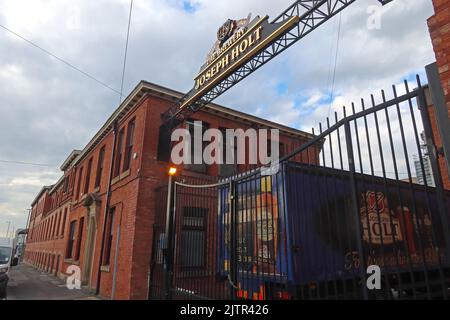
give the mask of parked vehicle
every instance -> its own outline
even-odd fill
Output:
[[[9,279],[9,274],[11,267],[17,265],[17,258],[13,258],[13,240],[9,238],[0,238],[0,299],[6,299],[7,295],[7,286]]]

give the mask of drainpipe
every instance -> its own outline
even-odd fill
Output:
[[[31,220],[30,222],[31,213],[32,209],[30,208],[31,209],[26,209],[28,210],[28,214],[26,228],[26,232],[25,236],[23,240],[23,245],[21,257],[22,259],[20,260],[23,260],[24,259],[26,246],[28,239],[30,229],[29,227]]]
[[[120,216],[117,231],[115,249],[114,265],[113,278],[112,290],[111,299],[113,300],[115,299],[116,289],[117,274],[118,262],[119,251],[120,237],[121,229],[122,215],[122,211],[121,209]]]
[[[100,291],[101,275],[101,269],[104,252],[104,244],[106,235],[105,230],[106,232],[106,227],[107,217],[109,210],[110,204],[111,188],[111,184],[113,176],[114,165],[116,145],[117,141],[117,130],[118,125],[116,120],[113,124],[113,132],[114,136],[113,139],[113,143],[111,155],[111,159],[110,163],[111,163],[109,174],[108,185],[106,195],[105,209],[103,217],[102,237],[101,240],[100,253],[98,267],[97,278],[96,291],[96,295],[99,295]]]
[[[33,209],[29,208],[31,209],[27,209],[28,213],[26,228],[27,230],[27,234],[28,236],[28,231],[30,222],[31,210]]]

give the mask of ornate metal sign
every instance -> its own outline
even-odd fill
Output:
[[[294,26],[298,24],[300,18],[297,15],[278,23],[268,23],[269,16],[261,18],[259,16],[252,20],[250,14],[247,18],[239,20],[227,20],[217,32],[217,39],[210,53],[208,54],[206,63],[202,66],[199,73],[194,79],[195,85],[184,102],[180,107],[181,109],[195,102],[224,79],[250,60],[257,54],[266,48],[282,35],[290,31]]]

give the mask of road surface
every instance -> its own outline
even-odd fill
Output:
[[[8,285],[8,300],[93,300],[97,299],[93,294],[83,289],[81,290],[71,290],[67,289],[65,282],[54,276],[44,272],[39,271],[27,265],[23,265],[23,264],[12,268]]]

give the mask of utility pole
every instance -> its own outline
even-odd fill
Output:
[[[30,208],[26,210],[28,211],[28,213],[27,222],[25,227],[26,229],[26,235],[24,241],[25,242],[28,238],[29,228],[31,213],[32,209]]]
[[[10,224],[11,226],[11,221],[6,222],[8,223],[7,231],[6,234],[7,239],[9,235]]]

